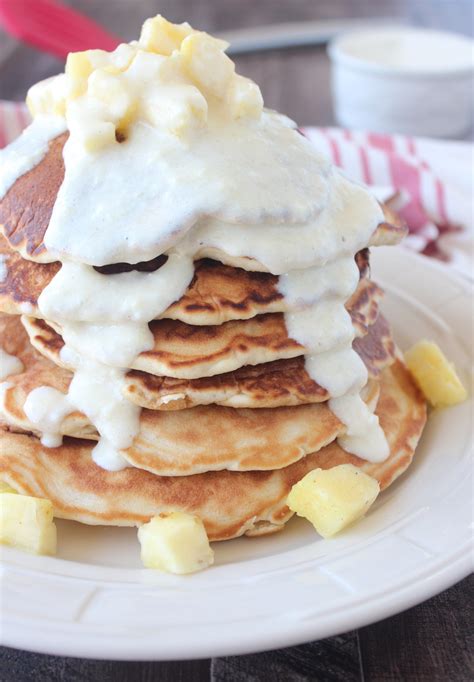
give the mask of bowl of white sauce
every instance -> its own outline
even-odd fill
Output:
[[[386,28],[380,27],[346,33],[334,39],[328,49],[332,65],[332,87],[336,118],[340,125],[350,128],[410,135],[453,138],[466,136],[472,127],[474,91],[474,41],[464,36],[440,31],[403,27]]]

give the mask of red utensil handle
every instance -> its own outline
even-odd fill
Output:
[[[6,31],[18,39],[64,60],[69,52],[98,48],[111,51],[121,42],[120,38],[108,32],[93,20],[70,8],[54,0],[0,0],[0,23]]]

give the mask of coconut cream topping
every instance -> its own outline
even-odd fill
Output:
[[[356,288],[360,276],[353,256],[368,244],[383,215],[378,202],[361,187],[347,180],[299,134],[291,120],[265,108],[258,85],[235,73],[235,66],[225,53],[227,44],[185,24],[173,25],[159,16],[145,22],[140,39],[108,53],[98,50],[68,55],[65,73],[32,87],[27,101],[34,118],[33,124],[1,157],[8,165],[0,173],[0,191],[6,192],[13,182],[43,158],[49,141],[66,129],[70,133],[64,149],[65,174],[44,239],[51,260],[60,260],[63,265],[37,301],[43,317],[61,330],[65,343],[61,358],[76,370],[67,395],[61,398],[42,387],[30,392],[25,410],[49,446],[59,444],[61,420],[72,411],[81,411],[91,420],[101,438],[92,456],[100,466],[114,471],[128,465],[125,452],[139,431],[140,409],[122,397],[124,375],[137,355],[154,345],[148,325],[184,294],[194,275],[193,260],[207,256],[251,270],[260,270],[280,275],[279,286],[290,310],[284,317],[289,335],[308,349],[305,366],[310,376],[331,393],[330,407],[347,429],[338,442],[347,450],[374,462],[388,457],[388,446],[377,419],[359,396],[368,379],[364,364],[352,348],[354,328],[344,305]],[[149,261],[164,253],[168,261],[154,272],[130,272],[104,276],[92,266]]]

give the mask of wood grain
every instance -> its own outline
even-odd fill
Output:
[[[158,663],[128,663],[108,661],[93,661],[40,655],[6,648],[0,649],[0,682],[153,682],[206,682],[212,678],[213,682],[353,682],[462,682],[474,679],[473,649],[473,581],[472,577],[418,607],[358,631],[296,647],[249,656],[221,658],[201,661]],[[473,0],[159,0],[69,0],[69,4],[96,18],[127,40],[134,38],[143,20],[159,11],[173,21],[188,20],[198,28],[214,31],[286,21],[373,16],[401,19],[411,23],[472,34],[474,5]],[[258,81],[261,86],[268,106],[281,110],[302,124],[334,125],[331,102],[329,61],[323,48],[303,48],[241,56],[236,59],[238,70]],[[0,32],[0,98],[22,100],[30,84],[62,70],[62,64],[53,58],[21,45]]]

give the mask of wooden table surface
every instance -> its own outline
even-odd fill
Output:
[[[153,682],[198,682],[212,680],[216,682],[300,682],[316,680],[324,682],[419,682],[462,682],[474,679],[474,656],[473,625],[474,581],[471,577],[423,604],[376,624],[321,641],[287,649],[246,656],[197,661],[157,663],[128,663],[108,661],[92,661],[39,655],[6,648],[0,649],[0,682],[96,682]],[[143,20],[159,11],[172,21],[189,20],[195,27],[214,31],[279,22],[373,16],[394,18],[415,24],[458,31],[472,35],[474,0],[69,0],[70,4],[101,21],[127,40],[134,39]],[[329,64],[323,48],[284,50],[236,57],[238,71],[255,79],[261,85],[266,104],[287,114],[302,124],[334,125],[329,86]],[[22,99],[31,83],[62,70],[61,62],[23,46],[0,32],[0,99]]]

